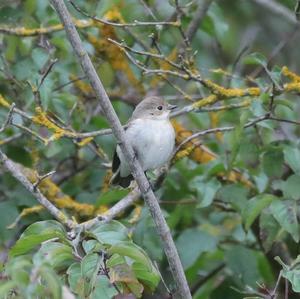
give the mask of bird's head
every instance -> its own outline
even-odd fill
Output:
[[[133,113],[132,118],[136,119],[137,118],[159,119],[168,119],[171,110],[175,109],[176,107],[175,105],[171,105],[164,100],[163,98],[155,96],[149,96],[151,97],[147,97],[137,105]]]

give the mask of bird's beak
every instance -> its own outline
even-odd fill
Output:
[[[173,105],[169,104],[167,106],[167,110],[173,110],[177,108],[177,105]]]

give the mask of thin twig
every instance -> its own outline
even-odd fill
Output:
[[[0,133],[2,133],[10,123],[12,118],[13,112],[15,108],[15,104],[13,103],[11,106],[5,121],[1,127],[0,129]]]
[[[46,174],[41,176],[39,175],[37,175],[37,181],[34,183],[33,184],[34,190],[36,190],[38,186],[42,181],[48,177],[53,175],[56,171],[54,170],[52,171],[51,171],[47,173]]]
[[[0,146],[3,146],[1,145],[7,144],[19,138],[23,135],[22,133],[18,133],[14,135],[1,140],[0,141]]]
[[[151,22],[147,22],[135,20],[133,23],[119,23],[110,21],[103,19],[101,19],[95,16],[92,16],[87,13],[80,8],[71,0],[69,0],[69,3],[72,5],[74,9],[83,15],[93,20],[102,24],[109,25],[117,27],[128,27],[147,26],[159,26],[157,25],[164,26],[173,26],[178,27],[178,23],[176,22],[167,22],[163,21]]]
[[[198,7],[194,15],[192,20],[189,25],[188,28],[185,33],[185,38],[190,42],[194,37],[201,23],[206,15],[209,8],[213,1],[214,0],[206,0],[202,3],[200,3],[199,2]],[[187,41],[183,40],[178,47],[180,53],[184,47],[184,46],[186,42]]]
[[[175,154],[180,150],[182,146],[194,139],[205,135],[220,132],[224,132],[231,131],[237,128],[235,127],[237,126],[229,126],[225,127],[221,127],[209,129],[203,131],[197,132],[193,134],[184,140],[179,144],[175,150]],[[246,128],[253,126],[258,123],[262,121],[266,120],[270,118],[270,116],[268,113],[255,119],[245,124],[243,127]]]

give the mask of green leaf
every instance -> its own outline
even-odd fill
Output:
[[[289,280],[292,285],[293,291],[297,293],[300,293],[300,269],[299,265],[300,261],[300,256],[299,254],[295,260],[294,260],[290,266],[286,265],[280,258],[279,256],[276,256],[275,259],[282,267],[282,276],[287,279]]]
[[[81,267],[80,263],[76,263],[78,262],[74,263],[69,267],[67,271],[68,277],[68,282],[72,291],[73,292],[77,294],[82,298],[84,298],[84,280],[81,273]]]
[[[267,212],[263,212],[260,216],[260,222],[259,220],[260,226],[260,236],[262,243],[263,247],[267,253],[271,248],[272,244],[276,241],[280,234],[281,229],[279,224],[276,220],[272,215],[271,213]]]
[[[95,240],[83,240],[82,245],[85,252],[87,254],[93,251],[99,243]]]
[[[220,182],[216,179],[214,178],[210,180],[205,182],[199,177],[195,177],[190,183],[191,188],[194,188],[197,192],[198,197],[200,201],[200,202],[197,206],[201,208],[209,206],[212,203],[215,196],[221,186]]]
[[[102,259],[101,259],[100,255],[96,253],[86,255],[82,260],[81,263],[81,276],[83,277],[84,281],[84,292],[85,296],[88,296],[91,292],[95,285],[96,280],[99,269],[100,268]]]
[[[244,58],[244,63],[246,64],[257,65],[261,65],[266,67],[267,65],[267,60],[265,56],[263,54],[255,52],[256,53],[252,53]]]
[[[129,257],[133,260],[132,268],[137,278],[140,280],[152,290],[156,288],[160,280],[160,276],[157,270],[153,265],[150,259],[144,250],[135,244],[131,242],[122,242],[116,245],[115,245],[108,249],[108,253],[112,254],[112,258],[107,261],[107,266],[112,267],[120,264],[124,261]],[[125,260],[117,257],[118,255],[124,258],[125,256]]]
[[[17,256],[19,257],[10,258],[8,262],[5,266],[6,270],[6,272],[11,278],[11,279],[17,283],[20,288],[20,286],[24,287],[27,286],[30,282],[30,274],[32,270],[32,261],[27,257],[29,256]]]
[[[17,286],[17,282],[12,280],[4,282],[3,281],[0,285],[0,290],[1,298],[7,298],[6,296],[10,294],[11,294],[12,290],[16,288]]]
[[[176,241],[176,246],[178,250],[184,269],[191,267],[202,253],[215,250],[217,243],[217,239],[207,233],[194,228],[190,229],[186,229],[179,237]]]
[[[42,264],[46,262],[50,264],[55,270],[59,271],[65,269],[71,265],[74,261],[74,257],[73,255],[71,246],[66,245],[62,243],[56,242],[48,242],[44,244],[43,244],[37,253],[34,255],[33,260],[35,264]]]
[[[292,270],[283,270],[282,272],[282,276],[285,278],[289,280],[292,285],[293,292],[300,293],[300,269],[294,269]]]
[[[300,150],[296,147],[291,146],[287,145],[289,146],[285,146],[283,151],[284,153],[284,159],[285,161],[291,168],[296,174],[300,175]]]
[[[37,222],[29,226],[23,233],[20,238],[12,248],[10,251],[10,255],[13,256],[21,255],[27,253],[38,245],[47,240],[54,238],[58,238],[66,242],[68,242],[66,235],[66,231],[62,225],[56,221],[52,220],[48,220],[50,221],[45,221]]]
[[[148,267],[143,264],[139,263],[133,263],[132,268],[137,278],[152,291],[154,291],[158,285],[160,281],[160,276],[158,272],[154,267],[152,270],[153,271],[149,271]]]
[[[39,272],[43,281],[46,285],[47,291],[47,293],[49,293],[52,295],[51,298],[56,299],[61,299],[62,295],[62,288],[61,281],[51,267],[39,267]]]
[[[291,177],[290,175],[286,181],[280,181],[277,185],[278,188],[283,191],[284,197],[291,199],[298,200],[300,197],[299,189],[300,183],[300,176],[298,175],[292,175]]]
[[[242,216],[245,224],[245,229],[248,230],[254,221],[264,209],[270,205],[272,201],[276,199],[276,197],[272,195],[268,194],[264,194],[260,195],[250,199],[247,203],[245,207],[242,212]]]
[[[233,271],[235,279],[243,285],[256,286],[256,283],[259,278],[259,275],[257,261],[254,251],[244,247],[240,246],[233,246],[227,250],[225,254],[225,260],[229,268]]]
[[[264,171],[268,177],[279,177],[282,175],[284,162],[283,154],[281,148],[271,146],[268,150],[263,156],[263,160],[262,162]]]
[[[276,200],[274,201],[273,201],[270,207],[271,212],[274,217],[285,231],[287,231],[293,238],[295,242],[299,242],[299,227],[297,217],[297,205],[295,201],[287,200]]]
[[[135,261],[140,263],[146,265],[149,271],[150,270],[151,271],[153,267],[151,262],[144,250],[132,242],[121,242],[115,245],[114,245],[108,249],[108,253],[110,254],[114,254],[116,253],[124,257],[129,257]]]
[[[122,224],[120,222],[116,221],[113,220],[108,223],[100,223],[94,226],[87,232],[101,243],[103,244],[114,245],[122,241],[126,241],[129,240],[127,228]]]
[[[234,184],[230,185],[226,185],[221,188],[218,192],[217,197],[226,202],[231,204],[237,211],[242,211],[247,203],[247,198],[249,190],[243,186],[238,184]]]
[[[95,284],[95,288],[90,296],[91,299],[113,299],[118,293],[118,292],[112,285],[109,280],[106,276],[105,276],[102,275],[97,277],[97,280]]]

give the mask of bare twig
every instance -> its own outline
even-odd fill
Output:
[[[22,27],[11,28],[9,27],[0,27],[0,33],[25,37],[29,37],[39,35],[46,34],[63,30],[63,26],[60,24],[56,24],[58,25],[55,25],[43,28],[39,28],[29,29]],[[93,26],[94,24],[93,20],[75,20],[75,23],[76,27],[81,28],[85,28]]]
[[[14,109],[15,109],[15,105],[14,102],[11,106],[6,119],[4,123],[3,124],[0,129],[0,133],[2,133],[4,131],[11,121]]]
[[[191,41],[195,35],[199,27],[209,8],[213,1],[214,0],[206,0],[202,2],[204,3],[199,4],[197,9],[192,20],[189,25],[187,31],[186,29],[185,36],[186,40]],[[180,53],[184,47],[184,46],[186,43],[186,41],[184,39],[179,46],[178,48]]]
[[[34,190],[36,190],[38,186],[42,181],[43,180],[48,177],[53,175],[56,171],[54,170],[52,171],[51,171],[47,173],[46,174],[41,176],[39,175],[37,175],[37,180],[34,184],[33,182],[33,185]]]
[[[146,12],[156,21],[157,21],[157,19],[155,15],[151,9],[148,5],[144,0],[139,0],[139,1],[143,6],[144,7]]]
[[[179,297],[183,299],[188,299],[192,298],[190,292],[184,272],[173,240],[168,226],[160,209],[158,202],[144,173],[135,155],[131,146],[125,137],[125,133],[108,97],[106,92],[82,43],[76,28],[73,23],[70,15],[63,1],[61,0],[50,0],[50,1],[56,10],[64,26],[67,36],[80,63],[86,75],[89,80],[97,98],[101,105],[103,111],[112,128],[113,132],[130,167],[132,173],[137,182],[139,188],[148,206],[163,244],[166,255],[176,284]]]
[[[109,25],[117,27],[128,27],[147,26],[159,26],[157,25],[164,26],[173,26],[178,27],[178,23],[176,22],[167,22],[163,21],[151,22],[147,22],[135,20],[133,23],[119,23],[110,21],[103,19],[101,19],[95,16],[92,16],[85,12],[71,0],[69,0],[70,4],[74,7],[74,9],[83,15],[93,20],[102,24]]]
[[[86,230],[98,223],[103,222],[108,222],[115,218],[118,215],[123,212],[134,203],[141,197],[141,192],[136,188],[132,191],[107,211],[103,214],[99,215],[96,217],[90,220],[80,224]]]
[[[229,126],[225,127],[221,127],[209,129],[203,131],[197,132],[187,138],[180,143],[177,147],[175,151],[175,154],[179,151],[182,146],[187,143],[196,138],[209,134],[220,132],[225,132],[234,130],[237,127],[233,126]],[[255,119],[249,122],[244,125],[244,128],[247,128],[253,126],[258,123],[262,121],[266,120],[270,118],[270,116],[268,113]]]
[[[51,71],[53,67],[56,63],[59,60],[57,59],[51,59],[48,64],[46,69],[42,76],[42,77],[38,86],[37,89],[39,91],[41,86],[42,86],[43,83],[46,78]]]
[[[0,141],[0,146],[11,142],[21,137],[22,135],[22,133],[18,133],[14,135],[1,140]]]

